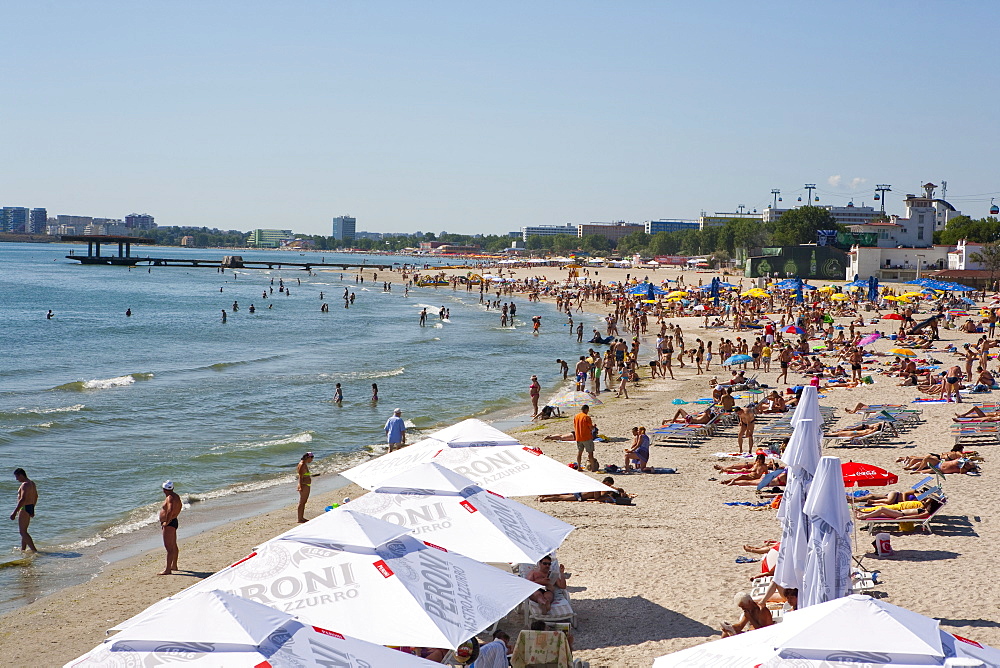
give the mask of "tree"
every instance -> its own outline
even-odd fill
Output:
[[[623,255],[648,252],[648,247],[650,243],[651,237],[643,231],[636,230],[619,240],[616,249]]]
[[[817,239],[816,232],[820,230],[828,230],[845,231],[844,227],[836,222],[830,212],[823,208],[811,206],[804,206],[784,212],[775,224],[770,243],[779,246],[790,246],[808,243],[815,243]]]
[[[938,237],[940,244],[953,245],[960,239],[966,239],[971,242],[978,243],[986,243],[1000,240],[1000,220],[992,216],[976,220],[964,215],[960,215],[950,219]]]
[[[980,252],[970,254],[969,258],[971,261],[983,264],[990,273],[989,286],[992,290],[994,283],[994,276],[1000,268],[1000,242],[990,242],[983,245]]]

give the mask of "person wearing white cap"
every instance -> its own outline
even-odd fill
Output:
[[[389,453],[406,445],[406,429],[405,424],[401,416],[401,409],[396,408],[391,416],[387,421],[384,427],[387,436]]]
[[[165,495],[165,499],[159,513],[159,519],[166,555],[166,569],[159,575],[169,575],[178,568],[177,563],[179,551],[177,543],[178,516],[182,509],[182,503],[180,497],[174,490],[174,483],[168,479],[162,485],[162,489]]]

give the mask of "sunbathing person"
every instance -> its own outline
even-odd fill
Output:
[[[740,619],[735,625],[727,622],[722,622],[722,637],[729,637],[743,632],[748,626],[753,629],[763,628],[774,623],[771,613],[766,606],[755,603],[749,594],[745,592],[736,595],[735,602],[742,612]]]
[[[738,475],[730,479],[720,481],[720,484],[731,486],[757,486],[763,479],[767,475],[775,469],[774,463],[762,466],[758,466],[755,461],[754,467],[749,473]],[[775,478],[772,484],[776,485],[784,485],[785,472]]]
[[[710,407],[696,414],[689,413],[683,409],[678,409],[670,422],[664,420],[662,424],[665,425],[672,423],[695,424],[707,424],[716,416]]]
[[[929,497],[921,501],[906,501],[890,506],[881,506],[869,511],[862,509],[856,510],[856,518],[861,519],[925,519],[942,505],[939,500]]]
[[[875,425],[861,425],[846,428],[827,434],[826,437],[837,437],[848,438],[861,437],[873,434],[881,429],[880,423]]]
[[[773,540],[765,540],[761,546],[753,546],[746,543],[743,547],[744,550],[750,553],[759,554],[766,554],[772,550],[776,545],[780,544],[779,541]]]
[[[563,589],[567,587],[564,568],[560,563],[558,576],[554,576],[552,572],[552,556],[546,556],[539,561],[535,568],[530,571],[526,577],[530,581],[543,586],[545,588],[537,591],[528,598],[539,604],[543,614],[547,614],[551,608],[557,589]]]
[[[865,506],[884,506],[891,505],[906,501],[916,501],[916,493],[911,489],[904,492],[896,491],[890,491],[881,495],[876,495],[869,492],[868,496],[857,497],[847,496],[848,500],[854,500],[865,504]]]
[[[909,471],[919,470],[939,465],[943,461],[948,461],[960,459],[966,456],[962,445],[958,444],[950,451],[941,454],[933,453],[929,453],[924,456],[907,456],[898,458],[896,461],[904,464],[903,469]]]
[[[610,503],[617,503],[617,499],[627,499],[631,498],[621,487],[613,487],[614,483],[614,479],[609,476],[603,479],[602,483],[614,489],[610,490],[563,494],[543,495],[538,496],[538,502],[577,501],[588,501]]]
[[[974,407],[964,413],[957,414],[953,421],[958,422],[996,422],[1000,421],[1000,411],[994,412],[986,412],[978,407]]]
[[[758,453],[753,461],[742,462],[726,467],[717,464],[713,465],[716,470],[726,473],[745,473],[760,467],[766,467],[766,455],[762,453]]]
[[[575,433],[572,431],[566,434],[554,434],[545,436],[543,440],[550,441],[576,441]]]
[[[941,462],[937,467],[933,468],[929,467],[917,470],[910,471],[910,473],[918,473],[923,474],[934,473],[949,474],[978,473],[979,469],[978,465],[967,458],[962,458],[954,460]]]

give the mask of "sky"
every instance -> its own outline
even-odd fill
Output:
[[[987,215],[991,195],[1000,198],[1000,37],[1000,3],[990,0],[949,3],[896,0],[874,2],[548,2],[210,1],[134,2],[23,0],[4,4],[5,35],[0,67],[5,94],[0,109],[0,205],[48,208],[49,213],[121,218],[130,212],[151,213],[159,225],[195,225],[226,229],[281,228],[309,234],[329,234],[333,215],[354,215],[359,230],[504,234],[525,225],[696,218],[702,212],[762,209],[772,202],[771,189],[781,189],[784,206],[795,202],[805,183],[816,183],[821,204],[872,204],[875,184],[891,184],[886,212],[903,214],[902,198],[926,182],[948,181],[948,200],[973,218]]]

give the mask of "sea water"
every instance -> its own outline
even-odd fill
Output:
[[[527,391],[531,373],[538,373],[545,397],[563,385],[555,360],[585,352],[551,305],[530,303],[519,294],[516,327],[501,329],[499,312],[480,306],[478,289],[412,288],[405,298],[402,274],[370,268],[362,271],[329,269],[219,270],[213,268],[85,266],[65,258],[78,244],[0,244],[0,512],[0,564],[19,557],[16,523],[5,520],[14,507],[17,484],[10,471],[22,466],[39,487],[40,499],[30,532],[43,555],[0,571],[0,612],[96,573],[114,546],[156,547],[160,537],[155,515],[162,500],[161,483],[170,478],[188,505],[226,509],[218,523],[239,511],[295,502],[294,467],[305,450],[316,452],[315,471],[336,472],[370,456],[373,444],[384,443],[383,424],[397,406],[416,429],[427,431],[468,417],[531,413]],[[245,259],[266,258],[287,262],[414,263],[416,258],[240,250]],[[137,256],[221,259],[224,250],[143,247]],[[544,315],[540,336],[531,334],[531,316]],[[343,386],[343,404],[331,402],[336,382]],[[355,303],[344,309],[344,288],[355,294]],[[370,401],[372,382],[379,384],[379,403]],[[418,326],[419,311],[428,308],[427,327]],[[451,310],[448,322],[437,317],[442,306]],[[182,514],[181,538],[190,525]],[[278,290],[282,280],[290,295]]]

